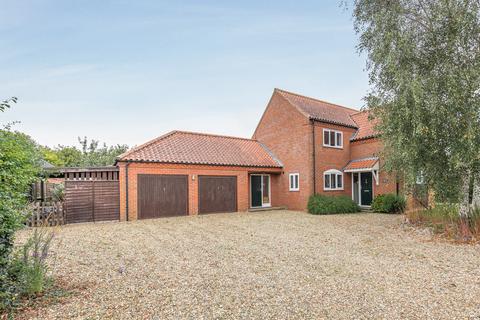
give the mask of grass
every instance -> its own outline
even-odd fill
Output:
[[[469,218],[465,220],[460,218],[458,211],[458,206],[453,204],[437,204],[435,207],[425,210],[410,211],[405,214],[410,223],[415,225],[429,227],[434,234],[442,236],[446,238],[463,242],[476,242],[480,241],[480,208],[476,208],[471,210]]]

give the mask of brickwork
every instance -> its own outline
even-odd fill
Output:
[[[274,177],[280,175],[281,169],[273,169],[223,166],[193,165],[170,164],[150,163],[134,163],[128,164],[128,216],[129,220],[136,220],[138,215],[137,208],[137,176],[140,174],[165,174],[188,175],[189,214],[192,215],[198,214],[198,175],[212,175],[237,176],[237,205],[238,211],[247,211],[249,207],[249,173],[270,173],[272,178],[272,205],[278,205],[278,195],[276,187],[276,180]],[[126,175],[125,162],[118,163],[120,170],[119,174],[120,186],[120,221],[126,221]]]
[[[276,183],[278,202],[292,210],[304,210],[309,196],[313,193],[312,160],[312,128],[309,120],[289,103],[285,98],[278,94],[274,93],[256,130],[253,137],[268,147],[280,160],[284,164],[283,174],[278,177]],[[300,186],[300,191],[289,191],[289,173],[299,173]]]

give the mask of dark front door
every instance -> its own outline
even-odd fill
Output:
[[[361,184],[361,205],[368,206],[370,206],[372,202],[373,197],[372,178],[372,173],[370,172],[363,172],[360,174]]]
[[[137,181],[138,186],[137,190],[138,212],[139,219],[175,216],[187,215],[188,211],[188,175],[167,175],[139,174]]]
[[[229,212],[233,212],[237,211],[237,178],[234,176],[199,176],[199,214],[208,213]]]
[[[262,205],[262,176],[258,175],[251,175],[251,206],[254,207],[261,207]]]

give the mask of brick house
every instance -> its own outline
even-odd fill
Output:
[[[309,195],[316,193],[331,195],[348,195],[361,206],[369,206],[373,198],[378,194],[398,191],[398,183],[381,170],[379,155],[382,145],[373,129],[374,124],[368,118],[367,113],[281,90],[275,89],[263,115],[251,139],[178,131],[174,131],[130,150],[118,158],[120,194],[120,220],[132,220],[155,217],[222,212],[246,211],[251,209],[283,206],[295,210],[305,210]]]

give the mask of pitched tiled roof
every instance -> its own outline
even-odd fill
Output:
[[[377,136],[377,134],[374,128],[376,124],[376,119],[369,119],[369,111],[363,111],[355,114],[351,115],[351,117],[358,127],[358,129],[354,136],[350,139],[353,141],[371,138]]]
[[[299,110],[303,114],[311,119],[350,127],[357,128],[357,124],[352,120],[351,115],[359,112],[357,110],[353,109],[315,99],[278,89],[274,90],[284,97],[288,102]]]
[[[282,167],[281,162],[262,144],[256,140],[191,132],[177,131],[173,131],[169,133],[150,141],[131,150],[121,155],[116,159],[119,161],[135,161],[169,163],[195,164],[218,165],[262,167]]]
[[[369,157],[371,158],[367,158],[351,160],[344,169],[344,171],[353,170],[365,169],[369,169],[373,168],[378,161],[378,157]]]

